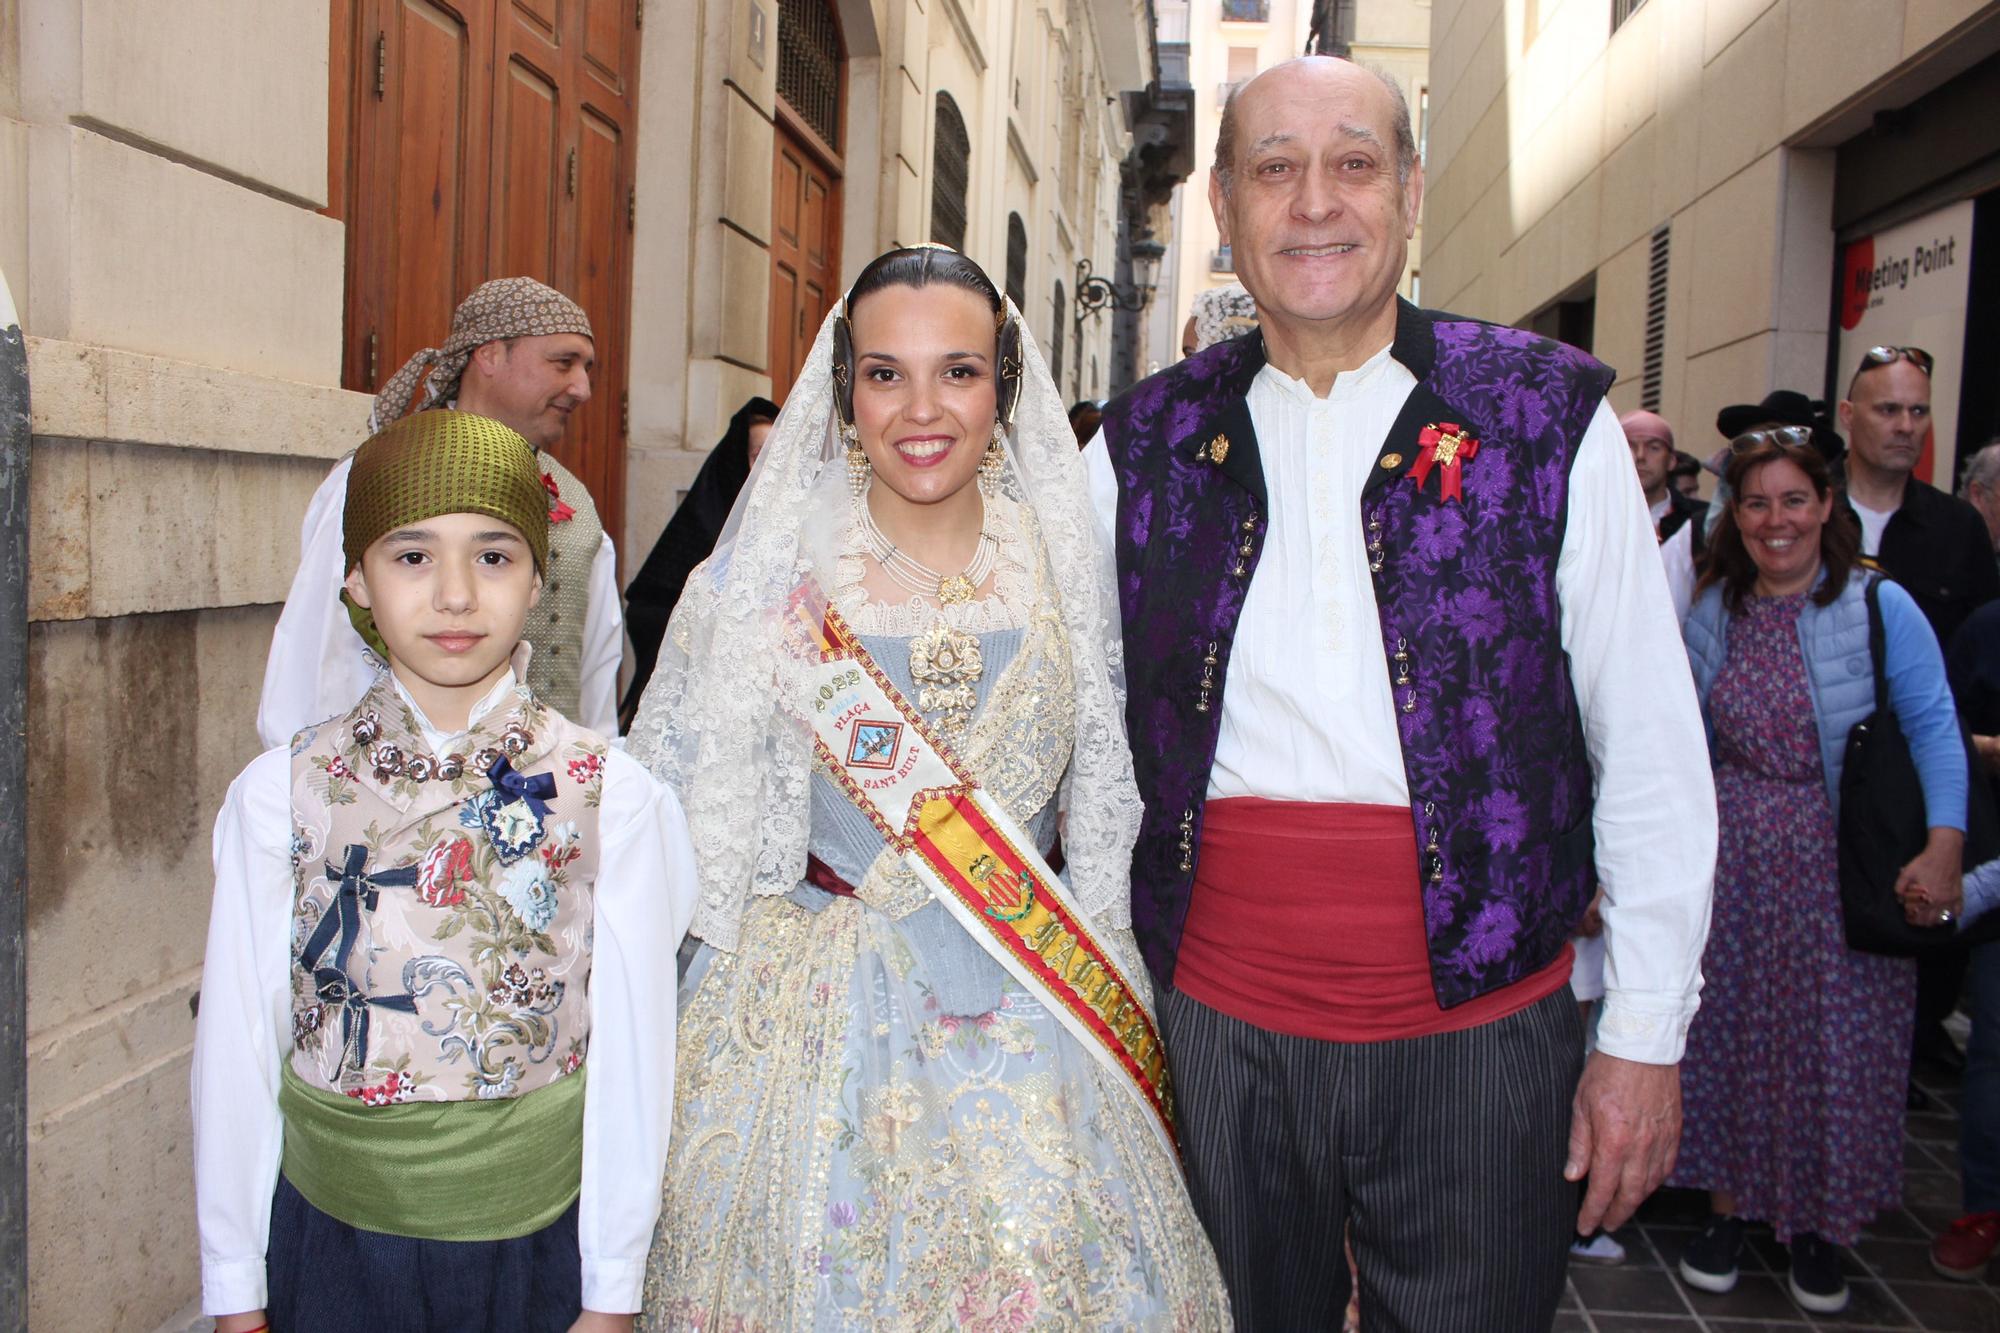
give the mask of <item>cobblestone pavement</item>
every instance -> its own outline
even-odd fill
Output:
[[[1853,1294],[1849,1309],[1837,1316],[1808,1315],[1791,1300],[1786,1283],[1787,1254],[1765,1226],[1752,1228],[1738,1287],[1724,1296],[1689,1289],[1678,1277],[1677,1259],[1706,1216],[1706,1195],[1685,1191],[1662,1191],[1618,1235],[1630,1256],[1624,1267],[1600,1268],[1574,1263],[1556,1333],[1770,1333],[1774,1331],[1884,1329],[1961,1333],[2000,1333],[2000,1259],[1990,1265],[1981,1283],[1944,1280],[1928,1263],[1929,1239],[1959,1215],[1957,1083],[1925,1075],[1921,1080],[1937,1109],[1909,1114],[1906,1131],[1904,1207],[1879,1217],[1856,1247],[1842,1254]]]

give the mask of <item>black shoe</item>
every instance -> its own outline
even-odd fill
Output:
[[[1811,1233],[1802,1233],[1793,1237],[1789,1245],[1790,1263],[1789,1286],[1793,1299],[1806,1310],[1816,1313],[1831,1314],[1843,1311],[1849,1304],[1850,1290],[1841,1273],[1837,1248]]]
[[[1965,1067],[1965,1055],[1941,1022],[1933,1022],[1919,1026],[1913,1044],[1913,1062],[1949,1076],[1962,1075]]]
[[[1733,1216],[1711,1214],[1701,1233],[1688,1245],[1679,1262],[1679,1271],[1684,1281],[1700,1290],[1718,1294],[1730,1292],[1738,1281],[1739,1259],[1744,1240],[1745,1222]]]

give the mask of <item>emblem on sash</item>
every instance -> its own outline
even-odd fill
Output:
[[[894,767],[903,729],[900,723],[870,720],[855,723],[854,738],[849,748],[848,763],[854,767],[886,770]]]

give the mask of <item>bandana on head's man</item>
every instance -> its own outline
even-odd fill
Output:
[[[588,397],[589,342],[594,336],[588,316],[572,298],[530,277],[507,277],[484,282],[458,305],[444,343],[414,353],[378,392],[371,414],[371,431],[382,431],[412,412],[477,406],[527,439],[548,507],[549,539],[542,600],[530,613],[524,636],[533,648],[528,674],[535,694],[560,712],[603,734],[617,734],[616,680],[622,659],[624,631],[614,552],[587,488],[546,447],[561,436],[572,408]],[[273,638],[258,719],[259,736],[268,747],[287,744],[296,731],[350,707],[367,687],[377,666],[364,641],[355,636],[338,593],[348,463],[342,461],[316,491],[301,529],[301,563]],[[517,377],[546,378],[533,394],[513,393],[541,410],[535,421],[509,420],[506,412],[471,401],[469,374],[486,374],[480,382],[518,391]],[[471,368],[482,347],[506,343],[507,359],[492,373]],[[519,341],[561,336],[569,346],[537,350]],[[567,370],[550,370],[549,351],[573,362]]]

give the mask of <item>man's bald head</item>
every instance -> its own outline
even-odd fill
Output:
[[[1626,413],[1618,419],[1626,437],[1636,471],[1649,504],[1656,505],[1667,498],[1670,475],[1677,459],[1671,427],[1665,419],[1649,411],[1639,410]]]
[[[1238,85],[1226,100],[1218,128],[1213,168],[1225,194],[1231,190],[1239,152],[1237,141],[1239,101],[1259,90],[1256,95],[1287,96],[1299,86],[1333,80],[1369,79],[1379,86],[1389,103],[1386,121],[1391,127],[1399,182],[1406,182],[1418,156],[1407,98],[1398,82],[1384,71],[1335,56],[1300,56],[1278,63]]]
[[[1656,413],[1643,410],[1635,410],[1619,417],[1619,425],[1629,441],[1638,436],[1657,439],[1663,442],[1670,453],[1674,447],[1673,432],[1668,422]]]

